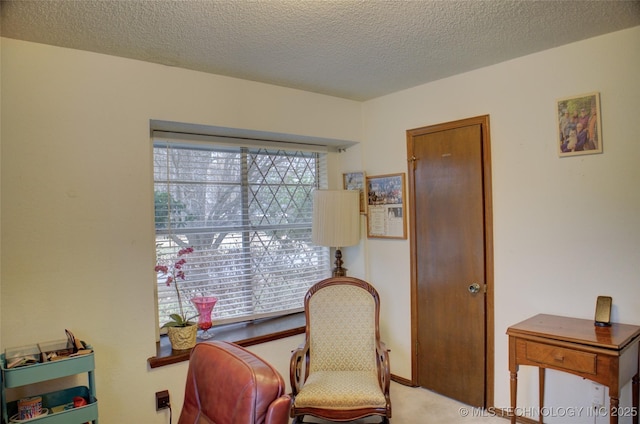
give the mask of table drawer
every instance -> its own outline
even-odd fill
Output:
[[[526,341],[526,357],[528,360],[548,365],[567,370],[596,375],[596,366],[597,354],[572,350],[540,343]]]

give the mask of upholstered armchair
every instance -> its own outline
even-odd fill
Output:
[[[193,349],[189,361],[184,402],[178,424],[288,424],[291,397],[284,394],[285,388],[283,377],[273,367],[254,354],[235,344],[219,341],[198,343]]]
[[[381,416],[381,423],[388,423],[391,416],[389,354],[379,335],[379,311],[380,305],[378,293],[369,283],[355,278],[345,277],[336,277],[324,280],[311,287],[305,296],[306,332],[305,343],[293,351],[290,366],[290,376],[293,400],[291,406],[292,424],[303,423],[304,416],[308,415],[332,421],[349,421],[373,415]]]

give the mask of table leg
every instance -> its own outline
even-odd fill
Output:
[[[618,424],[619,401],[619,397],[610,397],[610,412],[609,410],[610,418],[610,424]]]
[[[639,404],[640,400],[640,376],[637,372],[632,379],[632,397],[633,413],[634,413],[632,421],[633,421],[633,424],[639,424],[639,419],[638,414],[640,414]]]
[[[517,371],[511,371],[510,376],[510,385],[511,409],[510,414],[511,424],[516,424],[516,418],[515,414],[517,397]]]
[[[539,424],[543,424],[543,416],[542,412],[544,409],[544,403],[545,381],[545,368],[539,367],[539,409],[540,413],[539,418]]]

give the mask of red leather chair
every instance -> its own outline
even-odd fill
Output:
[[[178,424],[202,424],[206,423],[225,424],[287,424],[290,407],[290,396],[285,394],[285,387],[283,379],[276,369],[254,354],[235,344],[219,341],[198,343],[192,350],[189,363],[184,401]]]

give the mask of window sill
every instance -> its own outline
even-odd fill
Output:
[[[305,333],[305,313],[302,312],[285,316],[246,323],[231,324],[212,328],[214,336],[210,340],[219,340],[232,342],[244,347]],[[172,350],[167,335],[162,335],[156,345],[156,356],[148,358],[148,362],[151,368],[156,368],[189,360],[190,350]],[[199,338],[198,342],[205,341]]]

